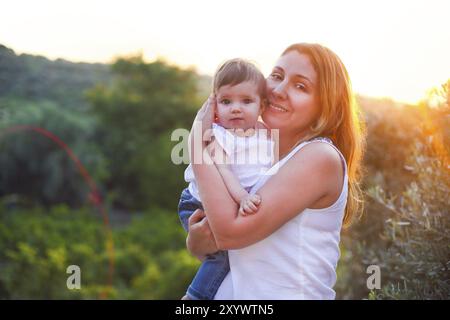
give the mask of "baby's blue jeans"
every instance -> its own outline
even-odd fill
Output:
[[[187,291],[187,294],[190,299],[197,300],[212,300],[225,277],[230,269],[227,251],[218,251],[217,253],[208,255],[201,265]],[[184,229],[188,232],[188,221],[190,216],[198,209],[203,209],[202,203],[192,196],[192,195],[187,188],[182,191],[178,208],[178,214]]]

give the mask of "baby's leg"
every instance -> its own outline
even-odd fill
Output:
[[[188,298],[194,300],[213,300],[220,286],[230,269],[227,251],[220,251],[214,254],[208,255],[202,263],[194,279],[188,289],[187,294]]]
[[[202,209],[203,211],[203,208],[201,204],[197,199],[192,196],[188,189],[189,188],[187,188],[182,191],[178,207],[178,214],[182,225],[186,232],[188,232],[188,227],[189,217],[198,209]]]

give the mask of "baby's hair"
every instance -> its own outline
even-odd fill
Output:
[[[219,88],[226,85],[236,85],[248,81],[252,81],[257,85],[257,89],[258,93],[261,98],[261,102],[265,100],[266,92],[266,81],[263,74],[261,72],[254,64],[250,62],[240,58],[235,58],[237,59],[232,59],[225,62],[218,68],[215,74],[213,81],[213,92],[216,94]]]

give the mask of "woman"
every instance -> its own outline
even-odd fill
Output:
[[[336,268],[339,257],[339,245],[341,226],[349,223],[353,215],[359,211],[361,202],[359,185],[363,135],[347,72],[342,62],[332,51],[320,45],[303,43],[289,46],[280,57],[267,80],[268,106],[261,117],[269,129],[279,129],[279,148],[280,160],[275,174],[262,177],[258,184],[254,186],[252,193],[258,192],[262,200],[256,214],[244,217],[238,214],[238,208],[228,192],[216,167],[208,161],[193,166],[205,212],[199,210],[191,217],[187,246],[192,253],[199,257],[219,250],[229,250],[230,271],[216,294],[216,299],[335,299],[333,287],[336,279]],[[214,101],[210,99],[198,113],[196,120],[203,123],[202,129],[193,125],[193,130],[204,131],[211,126],[214,115]],[[201,143],[202,148],[206,149],[206,143]]]

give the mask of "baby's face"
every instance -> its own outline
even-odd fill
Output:
[[[230,129],[242,129],[246,130],[250,128],[254,128],[260,114],[261,106],[261,100],[257,90],[257,84],[251,81],[247,81],[233,86],[227,85],[220,87],[216,93],[217,99],[217,115],[219,120],[219,124],[225,128]]]

